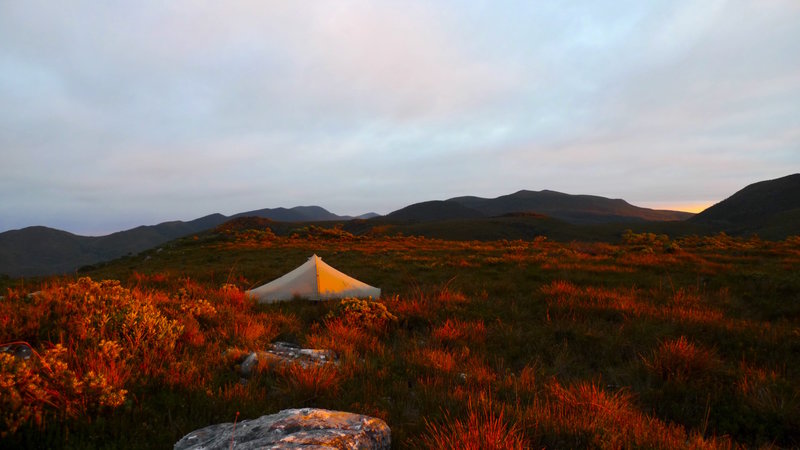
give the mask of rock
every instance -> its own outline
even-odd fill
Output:
[[[252,370],[255,365],[258,361],[258,356],[256,352],[252,352],[241,364],[240,367],[240,371],[242,376],[246,377],[250,376]]]
[[[331,362],[335,362],[336,356],[333,351],[324,349],[303,349],[296,345],[284,342],[274,342],[266,352],[279,357],[284,360],[301,364],[304,367],[310,364],[322,365]]]
[[[353,413],[312,408],[286,410],[252,420],[245,420],[236,424],[228,423],[213,425],[193,431],[182,438],[174,445],[174,450],[226,450],[232,447],[238,450],[273,449],[389,449],[391,442],[390,428],[383,420]]]
[[[335,353],[331,350],[319,349],[304,349],[296,345],[284,342],[275,342],[265,351],[251,352],[240,365],[240,374],[244,377],[248,377],[252,374],[252,370],[259,361],[263,361],[267,366],[272,367],[289,364],[298,364],[305,368],[311,365],[322,365],[330,363],[338,364]]]
[[[22,342],[16,342],[0,347],[0,352],[12,354],[17,358],[27,360],[32,356],[33,352],[32,348],[26,343]]]

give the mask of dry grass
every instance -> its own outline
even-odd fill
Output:
[[[343,377],[335,365],[329,363],[320,365],[310,364],[306,366],[298,364],[291,364],[280,366],[277,370],[284,392],[296,398],[304,399],[303,401],[313,400],[323,395],[330,396],[334,396],[338,394],[342,383]]]
[[[381,354],[385,353],[385,347],[380,338],[370,333],[365,329],[351,326],[340,318],[326,319],[321,326],[317,325],[312,328],[306,339],[306,345],[312,348],[327,349],[333,350],[339,355],[347,359],[353,359],[368,354]]]
[[[665,380],[680,382],[706,382],[712,379],[721,364],[713,349],[705,348],[689,341],[684,335],[676,339],[669,339],[661,342],[657,348],[649,355],[643,357],[644,366],[653,374]]]
[[[457,319],[448,319],[443,323],[432,330],[432,336],[441,343],[454,345],[461,344],[479,344],[485,341],[486,337],[486,328],[483,321],[464,321]]]
[[[473,450],[519,450],[527,448],[525,436],[520,427],[516,424],[507,421],[502,408],[496,408],[491,399],[480,402],[469,400],[466,418],[453,417],[446,411],[443,419],[439,421],[431,421],[425,420],[425,433],[417,441],[409,442],[410,446],[422,449]]]
[[[666,423],[658,419],[641,413],[634,404],[632,395],[628,391],[606,392],[594,383],[583,382],[566,387],[556,382],[551,382],[544,397],[537,400],[532,408],[526,410],[526,421],[534,431],[533,435],[542,437],[541,444],[551,447],[564,448],[587,448],[610,449],[634,448],[671,449],[728,449],[738,447],[728,439],[704,438],[696,433],[687,433],[683,427]]]
[[[128,283],[56,279],[7,291],[0,305],[0,341],[26,340],[41,355],[26,361],[0,353],[0,434],[0,447],[63,446],[92,447],[100,438],[111,445],[171,446],[182,434],[210,423],[229,421],[237,410],[249,418],[287,407],[313,406],[362,412],[387,419],[398,447],[487,448],[722,448],[800,445],[796,341],[799,312],[793,301],[800,289],[793,262],[800,260],[800,241],[769,243],[720,236],[672,241],[645,235],[623,245],[539,241],[455,242],[407,237],[361,237],[311,227],[291,238],[264,230],[233,229],[207,242],[195,239],[154,254],[146,263],[133,257],[111,265],[102,274]],[[294,302],[258,306],[242,293],[265,272],[315,252],[337,258],[337,267],[382,287],[387,295],[379,302]],[[263,350],[276,339],[337,352],[339,366],[261,365],[243,385],[235,367],[248,352]],[[134,432],[142,436],[141,444],[127,439]]]

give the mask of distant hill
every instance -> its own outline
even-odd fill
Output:
[[[183,236],[212,228],[226,221],[227,217],[220,214],[214,214],[187,222],[177,221],[167,222],[152,226],[142,226],[104,236],[94,237],[81,236],[47,227],[37,226],[0,233],[0,272],[12,276],[30,276],[71,272],[82,266],[142,251]]]
[[[355,219],[370,219],[378,217],[381,217],[381,215],[377,213],[373,212],[369,212],[355,217]]]
[[[623,200],[589,195],[572,195],[549,190],[537,191],[522,190],[515,193],[491,199],[471,196],[453,198],[448,200],[478,211],[487,216],[499,216],[510,213],[531,212],[559,219],[574,224],[593,224],[648,221],[667,221],[686,220],[694,214],[684,212],[643,208],[634,206]]]
[[[800,174],[794,174],[784,177],[750,184],[726,199],[706,209],[692,218],[692,222],[707,224],[734,234],[755,233],[768,238],[781,238],[794,234],[800,234]]]
[[[504,239],[532,239],[538,236],[543,236],[556,241],[587,241],[616,242],[620,240],[625,231],[629,229],[637,233],[647,232],[672,236],[701,235],[713,234],[716,230],[704,224],[685,221],[653,221],[617,222],[594,224],[574,224],[558,219],[534,213],[511,213],[489,217],[420,221],[404,221],[383,219],[366,221],[352,221],[344,223],[344,230],[354,234],[413,235],[449,240],[477,240],[488,241]]]
[[[98,260],[101,256],[94,253],[91,249],[92,238],[76,235],[63,231],[41,226],[33,226],[18,230],[12,230],[0,234],[0,272],[12,276],[21,276],[48,273],[59,273]]]
[[[349,220],[353,218],[349,216],[339,216],[319,206],[298,206],[291,208],[269,208],[251,211],[235,214],[230,218],[245,217],[249,216],[254,217],[260,217],[282,222],[305,222]]]
[[[454,201],[428,201],[410,205],[386,215],[381,219],[400,221],[423,221],[421,222],[461,219],[470,219],[486,217],[485,214]]]
[[[285,232],[300,222],[347,222],[344,229],[358,234],[381,230],[385,233],[399,232],[451,239],[471,239],[528,238],[542,234],[555,239],[614,239],[625,228],[674,234],[703,234],[721,231],[739,234],[754,232],[767,239],[781,239],[800,232],[800,173],[785,177],[753,184],[695,216],[689,213],[636,207],[623,200],[587,195],[573,195],[552,191],[523,191],[495,198],[469,196],[413,204],[384,216],[368,213],[356,218],[336,215],[319,206],[304,206],[255,210],[228,216],[213,214],[188,222],[176,221],[135,228],[99,237],[88,237],[40,226],[0,233],[0,273],[12,276],[30,276],[73,272],[80,267],[147,250],[177,238],[215,228],[231,219],[260,218],[265,221],[247,221],[233,224],[240,227],[255,223]]]
[[[12,276],[26,276],[45,275],[72,272],[83,266],[120,257],[130,253],[135,254],[181,237],[214,228],[232,218],[245,217],[260,217],[282,222],[307,222],[341,220],[349,220],[349,216],[338,216],[318,206],[301,206],[293,208],[264,209],[237,214],[230,217],[220,214],[213,214],[187,222],[173,221],[150,226],[143,226],[98,237],[79,236],[71,233],[46,227],[37,226],[0,233],[0,273]]]
[[[436,221],[424,221],[394,225],[390,232],[398,232],[408,235],[417,235],[432,238],[451,240],[482,240],[489,241],[503,239],[532,239],[537,236],[547,236],[553,239],[574,239],[579,236],[581,227],[570,224],[560,220],[544,216],[532,214],[510,214],[502,216],[473,218],[451,219]]]

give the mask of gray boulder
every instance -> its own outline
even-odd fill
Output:
[[[390,428],[383,420],[353,413],[312,408],[284,410],[275,414],[263,416],[257,419],[238,422],[235,428],[233,423],[226,423],[209,426],[187,434],[174,445],[174,450],[226,450],[230,448],[241,450],[272,449],[364,449],[389,449],[391,442]]]

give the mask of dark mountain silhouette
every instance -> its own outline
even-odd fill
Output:
[[[13,276],[18,276],[48,273],[59,273],[65,271],[72,270],[80,265],[87,264],[102,258],[90,249],[93,238],[75,235],[67,232],[41,226],[33,226],[18,230],[12,230],[0,234],[0,272]]]
[[[621,199],[613,199],[589,195],[572,195],[549,190],[537,191],[522,190],[515,193],[491,199],[469,196],[453,198],[449,200],[481,212],[488,216],[499,216],[510,213],[531,212],[559,219],[574,224],[593,224],[648,221],[666,221],[683,220],[693,217],[691,213],[636,207]]]
[[[37,226],[0,233],[0,272],[12,276],[28,276],[71,272],[82,266],[123,256],[129,253],[136,253],[186,235],[212,228],[226,221],[227,217],[220,214],[213,214],[189,222],[173,221],[151,226],[142,226],[104,236],[94,237],[81,236],[47,227]]]
[[[339,216],[319,206],[298,206],[291,208],[269,208],[251,211],[235,214],[230,218],[244,217],[249,216],[267,218],[275,221],[288,222],[306,222],[329,221],[349,220],[353,218],[349,216]]]
[[[710,207],[693,217],[690,221],[711,225],[717,228],[734,234],[757,233],[763,237],[772,238],[782,238],[792,234],[800,234],[800,174],[794,174],[784,177],[750,184],[726,199]]]
[[[294,222],[348,221],[346,228],[358,233],[368,233],[378,225],[388,232],[400,232],[454,239],[526,238],[544,234],[555,238],[607,239],[619,235],[622,226],[639,232],[651,230],[671,234],[703,234],[721,231],[737,234],[756,233],[768,239],[781,239],[800,232],[800,173],[785,177],[753,184],[690,219],[691,213],[640,208],[621,200],[588,195],[572,195],[551,191],[522,191],[492,199],[470,196],[413,204],[385,216],[369,213],[355,218],[336,215],[318,206],[305,206],[255,210],[227,217],[221,214],[213,214],[188,222],[176,221],[150,226],[143,226],[99,237],[88,237],[40,226],[0,233],[0,273],[12,276],[30,276],[73,272],[80,267],[143,251],[184,236],[212,229],[234,218],[260,218],[273,229],[285,231],[297,226]]]
[[[369,212],[355,217],[355,219],[362,219],[367,220],[365,219],[370,219],[378,217],[381,217],[381,215],[377,213],[373,212]]]
[[[410,205],[382,217],[381,219],[399,221],[435,221],[459,219],[469,219],[486,217],[486,215],[476,210],[453,201],[428,201]]]
[[[289,209],[285,208],[265,209],[237,214],[231,217],[220,214],[213,214],[187,222],[173,221],[150,226],[143,226],[98,237],[79,236],[71,233],[46,227],[37,226],[0,233],[0,273],[12,276],[29,276],[54,274],[72,272],[83,266],[120,257],[129,254],[135,254],[181,237],[211,229],[233,218],[252,216],[287,222],[308,222],[315,221],[348,220],[348,216],[338,216],[318,206],[302,206]]]

